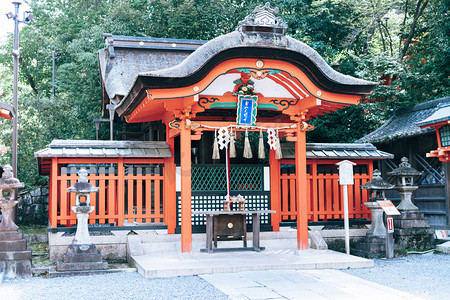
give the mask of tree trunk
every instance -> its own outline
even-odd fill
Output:
[[[414,16],[413,22],[411,25],[410,31],[406,41],[400,54],[400,60],[402,60],[405,56],[407,52],[413,38],[415,34],[415,28],[417,24],[418,20],[423,13],[423,12],[427,5],[429,1],[430,0],[419,0],[417,4]]]

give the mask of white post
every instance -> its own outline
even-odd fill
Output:
[[[348,197],[348,185],[354,185],[353,172],[353,166],[357,164],[347,160],[345,160],[336,164],[339,169],[339,182],[341,186],[342,184],[343,190],[344,214],[345,243],[346,253],[350,255],[350,247],[349,226],[349,220]]]
[[[349,220],[348,201],[348,185],[343,185],[343,191],[344,211],[344,219],[345,239],[345,244],[346,254],[350,254],[350,246],[349,227]]]

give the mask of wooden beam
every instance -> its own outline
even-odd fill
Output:
[[[236,125],[236,121],[232,122],[220,121],[193,121],[192,124],[197,124],[210,127],[216,127],[214,128],[221,127],[234,126]],[[270,128],[291,127],[297,125],[294,123],[272,123],[256,122],[255,126]],[[199,128],[195,130],[215,131],[212,129],[205,127],[199,127]],[[260,129],[255,128],[253,129],[247,129],[250,131],[259,131]],[[245,130],[245,127],[242,127],[242,130]]]

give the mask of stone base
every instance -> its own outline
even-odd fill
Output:
[[[101,262],[86,262],[72,263],[58,262],[57,265],[57,271],[63,272],[64,271],[75,271],[96,270],[103,270],[108,269],[108,264],[105,260]]]
[[[357,242],[351,250],[351,254],[361,257],[373,259],[372,258],[386,258],[386,236],[374,236],[370,235],[362,238]],[[401,250],[396,244],[394,239],[394,256],[397,257],[405,255]]]
[[[67,251],[64,255],[63,262],[57,262],[57,271],[71,271],[94,270],[100,270],[108,268],[108,263],[102,260],[101,253],[97,249],[94,244],[81,245],[73,244],[69,246]]]
[[[434,248],[435,245],[434,230],[430,228],[430,224],[429,220],[425,219],[423,213],[406,212],[402,212],[402,214],[394,217],[394,237],[395,243],[399,245],[403,249],[429,249]]]
[[[23,237],[22,233],[15,231],[7,231],[5,232],[0,232],[0,272],[3,272],[6,278],[27,277],[31,276],[31,258],[32,254],[31,250],[27,249],[27,242]]]

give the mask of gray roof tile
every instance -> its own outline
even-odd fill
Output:
[[[433,131],[431,128],[420,129],[418,123],[428,118],[439,109],[438,105],[441,104],[450,103],[450,96],[418,104],[410,108],[404,109],[400,109],[394,112],[394,115],[382,126],[355,142],[358,143],[376,143],[405,137],[418,135]]]
[[[371,144],[340,144],[332,143],[328,144],[324,143],[306,143],[306,153],[307,159],[391,159],[394,157],[392,154],[382,151],[377,150],[376,147]],[[286,159],[291,159],[295,158],[295,143],[281,143],[282,157]]]

